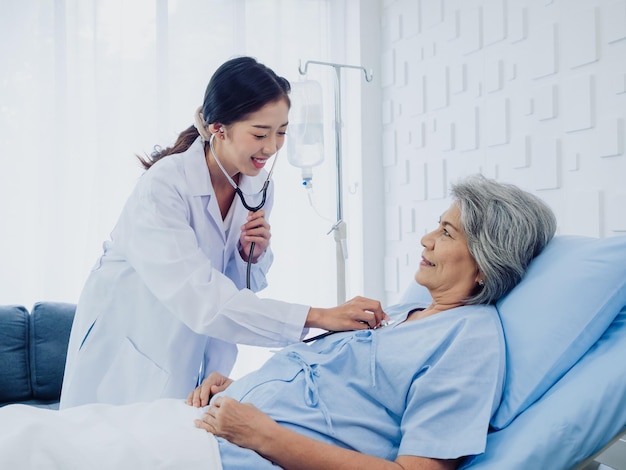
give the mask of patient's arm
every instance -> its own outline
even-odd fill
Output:
[[[217,372],[213,372],[195,389],[188,396],[186,403],[191,406],[198,407],[206,406],[214,395],[226,389],[233,381],[233,380]]]
[[[239,446],[251,449],[285,469],[316,470],[332,468],[337,470],[364,469],[445,470],[456,469],[458,460],[440,460],[415,456],[401,455],[393,462],[342,448],[309,438],[281,426],[251,404],[243,404],[227,397],[218,397],[201,420],[196,420],[196,426],[202,428]]]

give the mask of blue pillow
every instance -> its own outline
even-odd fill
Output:
[[[503,327],[507,349],[506,374],[502,401],[491,422],[494,429],[503,429],[518,415],[539,398],[577,362],[601,336],[626,303],[626,235],[601,239],[573,236],[557,236],[549,243],[541,254],[530,264],[527,273],[518,286],[497,303]]]
[[[24,306],[9,305],[0,307],[0,403],[5,403],[26,400],[31,397],[31,387],[29,375],[29,353],[28,348],[29,326],[29,314]]]
[[[626,419],[626,366],[626,308],[616,318],[601,338],[544,396],[522,413],[507,428],[488,434],[486,452],[469,459],[459,468],[477,470],[571,468],[602,449],[613,437],[623,430]]]

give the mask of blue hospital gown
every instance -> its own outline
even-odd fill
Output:
[[[414,321],[402,323],[413,305],[397,305],[386,311],[396,323],[379,329],[337,333],[310,344],[299,343],[286,347],[272,356],[264,366],[233,383],[224,394],[243,402],[252,403],[285,427],[318,440],[393,461],[400,454],[446,459],[484,452],[489,421],[500,400],[504,373],[504,341],[498,314],[493,306],[463,306]],[[223,469],[255,468],[259,469],[276,467],[252,451],[238,447],[223,439],[218,439]]]

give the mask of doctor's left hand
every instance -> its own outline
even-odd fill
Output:
[[[256,212],[250,211],[245,224],[241,227],[240,244],[241,245],[240,254],[243,260],[247,262],[250,250],[250,246],[254,241],[255,245],[252,263],[256,263],[260,255],[268,248],[271,236],[270,227],[269,223],[265,220],[265,213],[262,209]]]

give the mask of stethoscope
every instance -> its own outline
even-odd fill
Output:
[[[307,343],[316,341],[323,338],[340,332],[344,333],[347,331],[340,331],[330,330],[332,331],[327,331],[312,337],[307,338],[302,340],[302,342]],[[380,325],[369,329],[372,330],[377,330],[381,328],[389,326],[397,322],[394,320],[383,320]]]
[[[228,174],[218,158],[214,149],[213,141],[216,134],[214,133],[210,135],[209,144],[210,152],[224,175],[239,197],[244,207],[251,212],[255,212],[259,210],[264,206],[266,201],[267,191],[277,158],[279,152],[277,152],[267,177],[259,193],[262,193],[262,198],[259,204],[255,206],[249,205],[245,199],[244,194],[232,178]],[[255,246],[255,242],[251,242],[247,263],[246,280],[246,286],[249,290],[251,287],[251,269],[254,250]]]

